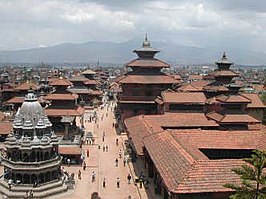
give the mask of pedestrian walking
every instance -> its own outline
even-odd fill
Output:
[[[94,137],[93,139],[92,137],[92,145],[94,145],[95,141]]]
[[[87,157],[89,157],[89,149],[87,149]]]
[[[104,142],[105,138],[105,136],[102,136],[102,142]]]
[[[129,173],[127,177],[128,183],[129,184],[130,184],[131,178],[132,178],[130,174]]]
[[[81,179],[81,171],[79,169],[78,174],[78,179]]]
[[[103,188],[107,187],[106,186],[106,181],[104,176],[103,181]]]
[[[70,162],[71,162],[69,158],[68,157],[67,162],[68,166],[70,166]]]
[[[113,123],[113,129],[114,127],[114,121]]]
[[[123,162],[124,168],[126,165],[126,158],[124,157]]]
[[[116,157],[115,164],[116,162],[116,167],[118,167],[118,159]]]
[[[122,158],[122,152],[120,148],[119,153],[119,158]]]
[[[86,137],[86,143],[88,146],[89,141],[88,137],[87,139]]]
[[[117,188],[120,188],[120,180],[118,176],[117,181]]]
[[[103,131],[103,136],[105,136],[105,131]]]
[[[116,144],[118,147],[118,138],[116,138]]]
[[[102,146],[103,149],[103,152],[105,152],[105,146],[103,144],[103,148]]]
[[[106,145],[105,148],[106,152],[108,152],[108,145]]]
[[[84,161],[83,168],[84,172],[86,169],[86,162]]]
[[[94,171],[92,173],[92,182],[96,181],[95,180],[96,175]]]

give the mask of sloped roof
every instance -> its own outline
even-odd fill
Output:
[[[251,116],[246,114],[228,114],[222,115],[218,113],[213,112],[211,113],[206,114],[207,117],[216,121],[220,123],[262,123]]]
[[[70,116],[79,116],[83,114],[84,112],[84,108],[83,108],[79,106],[74,109],[57,109],[51,108],[45,109],[45,114],[48,116],[53,117]]]
[[[13,97],[10,99],[4,102],[4,104],[22,104],[24,101],[25,97],[15,97],[17,96]]]
[[[214,121],[209,119],[202,113],[166,113],[162,115],[141,115],[129,118],[124,121],[128,132],[129,137],[130,137],[138,155],[142,155],[142,149],[143,145],[142,141],[144,137],[150,134],[158,132],[163,131],[163,128],[182,128],[184,127],[195,128],[195,129],[203,127],[218,127],[219,125]]]
[[[242,95],[251,100],[251,104],[250,102],[247,106],[249,108],[266,108],[266,107],[262,102],[258,95],[259,94],[251,93],[252,94],[243,93]]]
[[[97,73],[92,70],[88,69],[82,72],[83,75],[93,75]]]
[[[216,101],[217,100],[221,102],[230,103],[251,103],[251,100],[248,98],[242,95],[238,94],[236,95],[221,95],[216,97]]]
[[[6,121],[1,121],[0,124],[0,135],[6,135],[12,132],[13,130],[12,122]]]
[[[239,76],[237,73],[231,70],[217,70],[212,73],[210,74],[213,75],[215,77],[224,77],[228,76],[231,77],[235,77]]]
[[[70,82],[84,82],[89,80],[89,79],[82,75],[77,75],[79,76],[75,76],[69,79]]]
[[[61,78],[54,79],[51,81],[49,81],[49,84],[52,86],[67,86],[65,87],[72,85],[72,83],[68,80],[66,78],[60,77]]]
[[[64,155],[81,155],[82,153],[82,149],[78,146],[67,146],[59,145],[59,146],[58,150],[59,154]]]
[[[206,100],[206,98],[203,92],[177,92],[166,91],[162,92],[162,98],[165,103],[186,104],[184,103],[195,104],[204,104]]]
[[[148,153],[168,190],[171,192],[179,194],[192,193],[217,192],[227,192],[231,190],[222,186],[226,183],[231,182],[240,182],[240,177],[230,170],[245,163],[238,159],[229,159],[211,160],[198,149],[253,149],[266,150],[265,144],[266,137],[264,131],[222,131],[192,130],[169,130],[149,135],[144,137],[143,142]]]
[[[144,59],[146,58],[139,58],[135,59],[131,61],[126,64],[127,67],[137,67],[154,68],[169,68],[170,66],[170,65],[158,59],[154,58]]]
[[[119,83],[124,83],[131,84],[129,83],[136,84],[171,84],[178,83],[179,81],[174,79],[172,76],[164,75],[134,75],[128,74],[130,75],[125,75],[123,79],[122,77],[119,81]]]
[[[61,101],[66,100],[74,100],[78,98],[78,95],[77,94],[67,93],[61,94],[55,93],[51,93],[53,94],[49,94],[43,98],[46,100],[63,100]]]
[[[25,82],[15,87],[15,90],[21,90],[25,91],[26,89],[26,91],[32,89],[33,90],[37,90],[38,88],[35,84],[27,82]]]

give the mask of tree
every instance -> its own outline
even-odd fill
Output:
[[[251,158],[247,158],[243,159],[245,163],[240,168],[236,168],[232,169],[233,172],[240,176],[242,183],[241,185],[240,185],[229,183],[223,186],[235,190],[235,194],[229,197],[232,199],[266,199],[266,171],[265,173],[266,165],[266,152],[255,150],[254,150],[251,156]]]

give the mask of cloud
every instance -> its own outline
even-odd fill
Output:
[[[121,1],[109,0],[12,0],[2,0],[0,3],[0,49],[5,50],[9,50],[31,48],[41,46],[49,46],[61,43],[95,41],[111,41],[120,42],[132,39],[136,37],[142,36],[147,32],[152,40],[161,40],[168,41],[188,46],[209,47],[228,49],[233,48],[242,50],[245,49],[251,49],[255,52],[259,52],[266,53],[264,46],[266,42],[266,2],[262,0],[251,1],[247,0],[193,0],[189,1],[183,0],[136,0],[132,1],[128,0]]]

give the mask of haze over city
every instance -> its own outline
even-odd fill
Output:
[[[1,31],[0,36],[0,51],[10,51],[35,48],[41,48],[68,43],[86,43],[90,46],[89,51],[99,42],[111,42],[111,49],[117,44],[126,46],[131,50],[138,46],[132,45],[132,41],[136,44],[140,43],[147,32],[152,45],[157,42],[162,51],[161,57],[171,62],[184,63],[208,63],[217,58],[223,51],[227,51],[237,64],[244,64],[261,65],[265,63],[266,51],[264,47],[266,40],[266,2],[262,0],[251,1],[247,0],[196,0],[186,1],[182,0],[176,1],[171,0],[159,1],[148,0],[144,1],[137,0],[133,1],[107,1],[65,0],[14,0],[10,1],[4,0],[0,2]],[[0,52],[0,62],[10,62],[12,57],[14,62],[26,61],[31,62],[36,62],[40,60],[55,62],[70,56],[54,53],[48,50],[41,54],[37,54],[35,59],[24,58],[34,56],[31,52],[21,55],[23,58],[11,52]],[[77,57],[73,51],[68,53],[73,54],[73,58],[65,61],[76,62],[80,61],[89,62],[95,62],[98,56],[100,58],[108,52],[101,50],[93,58],[85,55]],[[121,63],[135,56],[129,52],[124,59],[109,58],[102,58],[103,62]],[[54,54],[54,58],[42,56],[48,52]],[[118,54],[124,51],[120,48],[113,51]],[[167,46],[172,47],[171,51],[167,51]],[[62,49],[65,51],[68,47]]]

